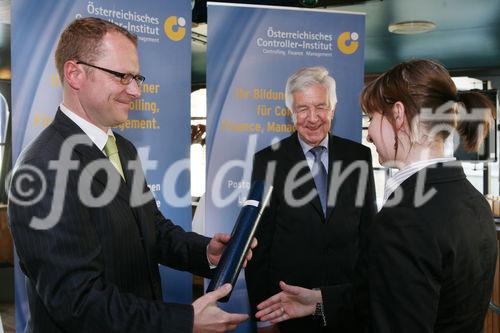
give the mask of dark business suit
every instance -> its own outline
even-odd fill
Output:
[[[337,285],[322,290],[327,318],[333,322],[337,311],[345,312],[352,309],[353,299],[361,327],[351,332],[391,333],[478,333],[482,331],[484,320],[491,294],[497,253],[496,233],[490,208],[483,196],[467,180],[461,167],[440,165],[424,169],[403,182],[399,189],[403,192],[402,201],[390,207],[387,203],[376,217],[363,243],[356,271],[354,293]],[[421,199],[426,193],[433,194],[426,202]],[[388,201],[394,200],[395,192]]]
[[[24,150],[18,160],[12,184],[23,175],[22,169],[31,166],[38,168],[46,178],[47,190],[39,202],[24,206],[11,199],[9,206],[9,219],[22,270],[27,276],[27,287],[31,317],[26,329],[30,332],[192,332],[193,312],[191,305],[163,304],[158,267],[159,263],[181,270],[187,270],[206,276],[210,274],[206,254],[208,238],[184,231],[162,216],[146,186],[142,170],[135,175],[127,167],[129,161],[136,159],[137,151],[131,143],[119,135],[115,134],[126,182],[121,181],[117,195],[111,197],[111,202],[101,207],[89,207],[79,200],[78,189],[80,176],[88,176],[92,174],[82,170],[91,163],[98,160],[110,166],[111,172],[118,174],[104,154],[84,134],[87,144],[79,144],[71,151],[71,159],[78,162],[78,166],[69,171],[67,183],[55,184],[56,173],[50,165],[50,160],[58,160],[61,147],[68,138],[84,132],[59,110],[53,122]],[[60,194],[64,194],[64,202],[58,201],[55,206],[62,207],[62,214],[57,224],[48,230],[36,230],[29,226],[33,217],[45,218],[51,209],[52,201]],[[146,203],[135,208],[130,206],[131,188],[134,177],[138,177],[139,188],[148,193],[149,199]],[[89,179],[92,195],[96,197],[102,194],[109,180],[102,169]],[[30,182],[25,180],[23,184],[38,192],[41,186],[39,181]],[[20,193],[12,186],[12,195],[19,197]]]
[[[254,311],[257,304],[280,291],[278,283],[282,280],[290,284],[310,288],[336,284],[351,283],[354,265],[358,255],[358,242],[360,235],[368,226],[376,211],[374,186],[370,152],[368,148],[354,142],[334,136],[329,136],[329,162],[328,175],[333,187],[328,192],[338,190],[337,200],[328,206],[326,219],[325,218],[305,156],[295,132],[276,145],[265,148],[255,155],[252,180],[265,179],[267,166],[276,162],[273,183],[274,189],[270,204],[263,216],[256,234],[260,244],[254,251],[253,258],[246,268],[246,279],[250,302]],[[302,165],[294,180],[308,175],[310,179],[292,191],[295,198],[303,198],[312,191],[314,197],[306,203],[296,207],[286,200],[286,178],[293,172],[293,168],[302,162]],[[321,330],[318,322],[312,316],[280,323],[281,332],[312,332]],[[346,177],[343,181],[337,177],[355,162],[361,163],[365,169],[365,177],[360,177],[361,172],[357,169]],[[345,316],[331,329],[346,333],[351,323],[352,317]],[[358,207],[355,203],[359,181],[367,191],[360,193],[361,203]]]

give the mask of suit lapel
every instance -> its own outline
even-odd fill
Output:
[[[292,168],[300,163],[304,165],[299,171],[294,179],[299,179],[303,177],[308,177],[307,181],[296,189],[293,194],[295,198],[305,198],[312,190],[315,194],[312,200],[308,201],[307,205],[311,205],[316,210],[320,216],[324,219],[324,216],[321,204],[311,171],[307,164],[306,158],[299,141],[297,131],[290,138],[289,145],[283,146],[283,151],[288,161],[288,165]]]
[[[148,271],[152,286],[156,285],[152,272],[154,264],[151,260],[151,254],[146,240],[146,236],[152,233],[147,231],[148,223],[142,223],[144,218],[141,207],[130,207],[131,189],[134,176],[140,176],[135,174],[128,167],[128,162],[136,157],[126,146],[123,141],[123,138],[117,135],[117,143],[126,182],[120,176],[120,186],[117,195],[121,199],[126,201],[129,208],[134,216],[134,221],[130,221],[130,223],[134,222],[137,227],[150,269]],[[74,151],[80,158],[82,170],[90,163],[100,159],[109,164],[114,172],[118,173],[107,157],[76,124],[59,110],[58,110],[52,124],[61,135],[66,139],[74,135],[82,135],[82,144],[75,145]],[[107,187],[107,177],[104,172],[98,172],[94,174],[93,180]],[[154,286],[152,291],[156,298],[162,298],[156,292]],[[128,219],[122,222],[127,223]]]
[[[142,172],[134,172],[133,169],[129,168],[129,162],[139,159],[139,156],[134,156],[134,153],[129,150],[126,146],[123,138],[115,133],[117,145],[119,150],[120,162],[121,162],[125,178],[125,181],[122,181],[123,187],[120,187],[120,191],[122,191],[128,198],[130,200],[132,192],[132,188],[134,177],[140,177],[141,184],[144,184],[145,180],[143,176]],[[138,207],[130,207],[134,211],[134,215],[139,213],[137,211]]]
[[[114,167],[107,157],[78,126],[59,110],[58,110],[54,119],[53,125],[66,140],[75,135],[82,135],[82,139],[77,141],[82,143],[74,146],[74,151],[80,156],[80,160],[82,164],[81,168],[83,169],[89,164],[97,160],[102,160],[103,163],[109,163],[109,166],[113,166],[112,170],[118,174]],[[117,195],[122,199],[128,202],[130,197],[130,191],[120,176],[120,183]],[[107,186],[108,180],[105,172],[97,172],[93,175],[93,179],[101,184],[105,187]]]
[[[141,235],[141,239],[147,260],[151,269],[149,269],[149,275],[153,287],[155,285],[155,280],[152,272],[154,271],[154,262],[148,244],[154,243],[156,239],[151,239],[150,235],[154,235],[156,231],[150,230],[152,224],[146,222],[148,217],[144,216],[144,211],[141,206],[135,206],[137,207],[129,206],[134,215],[138,229]],[[116,140],[119,151],[120,161],[122,165],[126,181],[126,185],[125,186],[129,197],[129,199],[132,193],[132,185],[135,177],[140,177],[140,181],[145,186],[146,182],[143,173],[139,170],[134,173],[129,167],[129,162],[140,158],[125,144],[125,140],[119,135],[115,134]],[[156,289],[152,287],[152,291],[156,298],[160,299],[162,294],[158,294]],[[152,204],[157,205],[154,201]],[[151,200],[155,200],[153,196]]]
[[[329,147],[328,151],[329,155],[328,171],[327,198],[329,198],[330,193],[331,189],[331,185],[332,186],[340,185],[335,183],[335,178],[332,182],[333,174],[333,165],[337,162],[342,163],[344,160],[344,151],[338,147],[338,143],[336,139],[333,135],[329,134]],[[327,222],[332,217],[335,207],[339,201],[339,199],[337,196],[337,200],[335,200],[335,205],[327,205],[326,220]],[[340,191],[336,194],[338,196],[342,193]]]
[[[456,162],[447,162],[445,163],[439,163],[435,165],[431,165],[415,173],[405,180],[399,185],[398,189],[402,191],[403,196],[401,202],[407,202],[412,205],[415,201],[415,195],[424,196],[435,182],[442,183],[463,180],[467,178],[461,166],[456,164]],[[390,201],[394,199],[397,189],[390,194],[387,201]],[[417,189],[417,182],[422,181],[422,187]]]

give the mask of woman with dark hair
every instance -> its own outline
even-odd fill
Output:
[[[481,332],[492,289],[497,252],[494,223],[490,208],[483,196],[467,180],[462,168],[448,152],[446,143],[452,133],[458,133],[468,151],[477,151],[487,134],[495,107],[487,98],[476,92],[458,92],[447,70],[438,63],[428,60],[414,60],[397,65],[367,85],[362,92],[361,103],[363,110],[370,118],[368,139],[376,146],[381,164],[398,168],[398,172],[386,182],[384,204],[362,243],[353,285],[326,286],[316,291],[280,283],[282,291],[259,305],[258,319],[276,322],[313,314],[325,325],[325,332],[333,319],[343,316],[357,316],[359,325],[350,332],[437,332],[472,333]]]

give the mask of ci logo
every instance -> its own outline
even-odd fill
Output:
[[[338,38],[337,43],[339,50],[343,53],[349,55],[354,53],[358,49],[359,43],[357,40],[359,39],[359,35],[355,32],[351,33],[349,32],[343,32]]]
[[[186,31],[186,20],[182,17],[170,16],[165,20],[164,25],[164,31],[167,37],[173,41],[179,41],[183,39],[185,35]]]

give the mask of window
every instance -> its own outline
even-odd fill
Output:
[[[11,123],[10,100],[10,81],[4,80],[0,80],[0,185],[0,203],[7,204],[7,196],[4,184],[5,184],[7,174],[10,172],[12,159],[11,152],[11,145],[12,141],[11,134]]]
[[[205,192],[206,159],[206,147],[205,143],[206,135],[206,89],[200,89],[191,93],[191,136],[192,140],[190,153],[191,159],[191,194],[193,199],[201,197]]]

